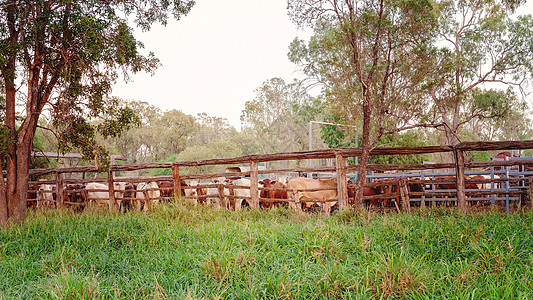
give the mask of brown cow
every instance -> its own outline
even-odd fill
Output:
[[[296,177],[289,180],[287,184],[287,189],[289,189],[288,198],[295,201],[290,203],[290,206],[297,210],[303,209],[300,203],[301,200],[316,199],[318,200],[333,199],[337,198],[337,178],[319,179],[313,179],[300,177]],[[330,215],[331,207],[337,202],[333,201],[325,202],[322,208],[326,215]],[[319,188],[331,188],[326,190],[312,191],[302,191],[308,189],[316,189]],[[307,202],[305,206],[313,205],[313,200],[312,202]],[[314,202],[316,204],[320,204],[320,202]]]
[[[63,198],[65,202],[71,202],[66,204],[68,205],[66,206],[71,206],[74,210],[79,212],[84,210],[85,204],[85,198],[84,187],[80,184],[70,184],[65,187],[65,188],[63,192],[64,198]]]
[[[172,197],[174,193],[174,182],[172,181],[161,181],[157,184],[161,190],[161,197],[168,198]],[[184,186],[188,186],[188,185],[184,180],[180,180],[181,191],[181,195],[183,196],[187,195],[185,193],[185,189],[183,189]]]
[[[350,180],[349,179],[347,189],[348,187],[348,194],[349,202],[353,203],[354,201],[355,203],[355,196],[356,186],[353,182],[353,181]],[[373,187],[369,187],[363,186],[363,196],[368,196],[375,195],[375,188]]]
[[[465,182],[465,189],[490,189],[490,184],[488,183],[484,183],[478,182],[480,183],[475,183],[476,180],[479,180],[490,179],[490,175],[473,175],[469,176],[465,176],[465,181],[475,181],[473,182]],[[475,200],[474,201],[470,201],[470,204],[474,206],[475,205],[477,205],[481,203],[481,201]]]
[[[446,181],[448,182],[444,183],[440,183],[436,184],[436,188],[442,190],[457,190],[456,177],[454,176],[443,176],[438,178],[441,180]],[[469,181],[473,181],[486,178],[482,175],[473,175],[471,176],[465,176],[465,190],[468,189],[479,189],[481,188],[485,185],[481,183],[466,182]]]
[[[121,204],[122,208],[124,211],[135,209],[134,205],[136,196],[137,185],[133,183],[128,183],[125,187],[124,195]]]
[[[26,204],[28,208],[36,208],[37,206],[37,197],[38,191],[40,186],[37,184],[30,184],[27,191],[27,200]]]
[[[446,183],[438,183],[437,186],[438,189],[448,190],[452,190],[457,189],[456,178],[455,176],[442,176],[444,177],[439,177],[440,180],[447,181]],[[481,184],[478,185],[477,183],[465,182],[465,189],[479,189],[481,185]],[[481,179],[484,179],[485,177],[481,175],[475,175],[471,176],[465,176],[465,181],[473,181]]]
[[[161,197],[169,198],[172,197],[173,193],[174,184],[173,181],[162,181],[158,182],[158,185],[161,190]]]
[[[288,195],[287,191],[273,190],[262,190],[260,194],[260,198],[273,199],[288,199]],[[260,181],[264,188],[272,188],[287,189],[287,185],[281,182],[273,180],[267,179],[263,179],[265,180]],[[278,206],[282,205],[283,206],[287,204],[287,202],[281,201],[272,201],[274,202],[266,201],[260,201],[260,207],[265,208],[271,208],[273,205]]]
[[[404,176],[398,176],[391,179],[380,180],[380,182],[385,182],[390,184],[381,187],[381,193],[384,194],[392,193],[396,193],[396,196],[388,199],[383,199],[387,206],[392,206],[391,200],[395,200],[398,205],[400,195],[398,194],[399,190],[399,180],[408,181],[408,177]],[[420,183],[408,183],[407,188],[408,192],[425,192],[424,185]]]
[[[363,186],[363,196],[372,196],[379,195],[387,193],[390,193],[390,187],[385,185],[381,185],[379,186],[371,187],[367,186]],[[379,199],[373,198],[374,199],[366,200],[364,202],[367,207],[376,207],[382,204],[383,199]],[[348,197],[354,199],[353,201],[355,201],[354,196],[355,198],[355,184],[352,183],[352,181],[349,181],[348,190]]]

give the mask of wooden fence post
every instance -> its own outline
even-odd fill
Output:
[[[251,179],[250,186],[251,203],[251,207],[255,209],[259,209],[259,196],[258,183],[259,179],[258,170],[258,163],[255,161],[250,161],[250,181]]]
[[[114,176],[112,171],[109,171],[108,174],[108,181],[109,201],[109,208],[112,210],[114,210],[116,206],[116,202],[114,188],[114,180],[113,176]]]
[[[339,211],[345,210],[348,206],[348,194],[347,185],[346,166],[346,162],[344,156],[336,152],[336,165],[337,183],[338,201],[338,205]]]
[[[174,189],[174,194],[177,195],[178,198],[181,198],[183,196],[181,190],[181,181],[180,177],[179,166],[178,165],[174,165],[172,166],[172,170]]]
[[[464,158],[464,154],[462,150],[458,150],[454,150],[456,165],[456,173],[457,199],[459,208],[462,212],[466,212],[466,205],[465,186],[464,182],[465,176],[464,174],[465,170]]]
[[[63,173],[56,172],[56,199],[57,201],[56,206],[59,208],[63,207],[64,203],[64,180]]]
[[[398,183],[399,187],[400,196],[402,203],[402,210],[405,212],[410,212],[410,202],[409,191],[407,183],[405,180],[400,179]]]

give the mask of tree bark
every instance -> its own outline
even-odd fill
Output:
[[[12,144],[7,148],[11,148],[8,154],[6,173],[7,175],[5,194],[7,201],[7,212],[8,222],[19,223],[23,221],[26,215],[26,199],[29,177],[29,164],[32,144],[22,143],[24,140],[20,143]]]
[[[466,206],[465,185],[464,181],[465,177],[464,172],[465,172],[464,157],[463,151],[459,150],[454,151],[454,156],[456,164],[456,179],[457,197],[458,207],[462,212],[466,212]]]
[[[363,96],[363,120],[362,151],[356,185],[355,190],[355,202],[354,204],[357,210],[358,209],[362,208],[363,194],[363,186],[366,180],[366,172],[369,160],[371,148],[370,139],[370,124],[371,112],[369,94],[369,90],[365,89]]]
[[[3,224],[7,224],[13,213],[15,205],[14,200],[13,202],[16,189],[14,185],[16,178],[16,172],[12,172],[16,169],[16,147],[13,141],[16,132],[15,119],[16,90],[15,83],[15,76],[14,72],[16,63],[16,52],[14,50],[18,42],[18,31],[16,30],[15,15],[15,6],[8,6],[7,21],[10,37],[10,52],[6,65],[3,66],[2,73],[4,81],[4,85],[6,96],[6,110],[5,123],[10,135],[7,147],[7,153],[5,157],[6,161],[6,180],[7,184],[2,184],[1,189],[2,195],[0,199],[3,202],[0,206],[0,214]]]
[[[8,208],[6,192],[6,187],[3,174],[3,169],[1,166],[1,162],[0,165],[0,196],[0,226],[4,227],[7,226],[8,222]]]

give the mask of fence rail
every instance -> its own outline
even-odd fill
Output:
[[[174,187],[160,190],[172,190],[174,195],[180,197],[185,196],[189,199],[201,199],[202,195],[190,196],[182,195],[182,190],[206,188],[215,188],[219,190],[218,198],[224,198],[224,188],[233,191],[246,188],[250,190],[249,203],[251,207],[258,208],[261,201],[267,202],[278,201],[260,197],[260,192],[280,190],[275,188],[264,188],[259,186],[259,175],[268,175],[283,173],[305,173],[332,172],[337,179],[337,199],[310,199],[300,202],[338,202],[339,209],[344,209],[350,205],[349,189],[354,187],[346,182],[349,172],[359,172],[359,166],[350,166],[346,164],[346,158],[362,155],[362,148],[338,148],[308,151],[244,156],[232,158],[199,160],[200,161],[132,164],[111,166],[106,178],[80,179],[65,179],[62,174],[73,173],[99,172],[94,166],[46,169],[34,169],[29,172],[32,176],[56,174],[55,180],[33,182],[29,184],[47,184],[56,186],[56,191],[51,192],[56,196],[54,201],[60,206],[69,203],[65,199],[65,195],[76,193],[71,190],[64,190],[68,184],[85,184],[91,182],[108,183],[109,207],[117,207],[115,192],[123,192],[114,188],[115,182],[135,183],[155,181],[169,181],[174,183]],[[375,188],[386,184],[395,186],[395,192],[363,197],[363,200],[390,199],[396,206],[401,203],[403,209],[409,210],[411,202],[422,205],[439,201],[454,201],[464,212],[468,201],[489,201],[493,203],[505,198],[507,211],[509,207],[509,201],[519,200],[521,205],[523,201],[532,202],[530,189],[533,172],[527,172],[524,166],[533,166],[533,159],[524,159],[483,162],[464,162],[464,152],[473,151],[527,149],[533,148],[533,141],[505,141],[503,142],[465,142],[455,146],[399,147],[379,147],[372,150],[370,155],[403,155],[450,152],[454,154],[455,162],[450,163],[415,165],[368,165],[367,170],[372,172],[399,171],[411,171],[402,173],[369,175],[370,182],[366,183],[364,187]],[[271,161],[313,159],[335,158],[335,167],[306,168],[289,168],[273,170],[258,170],[258,163]],[[244,172],[197,174],[180,175],[180,167],[216,165],[233,165],[247,163],[251,170]],[[181,187],[181,180],[202,180],[220,177],[235,178],[244,176],[250,177],[250,187],[236,186],[229,184],[202,184],[195,187]],[[115,177],[114,173],[121,171],[133,171],[156,168],[170,168],[173,176],[158,176],[129,178],[123,177]],[[409,185],[420,184],[429,188],[423,192],[409,192]],[[471,190],[466,187],[470,184],[490,184],[490,188]],[[437,184],[456,184],[453,190],[436,189]],[[455,172],[439,173],[429,171],[452,168]],[[465,169],[486,168],[481,172],[466,172]],[[474,179],[467,177],[477,174],[491,177]],[[386,179],[396,182],[381,183],[375,181]],[[443,176],[454,176],[453,180],[439,178]],[[319,191],[327,189],[308,189],[300,191]],[[510,169],[518,166],[518,172]],[[229,195],[230,202],[236,197]],[[287,198],[279,201],[291,202]],[[399,176],[406,177],[396,181]]]

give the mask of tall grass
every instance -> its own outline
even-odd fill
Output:
[[[507,214],[492,212],[475,215],[463,215],[454,211],[426,210],[411,214],[392,214],[384,215],[346,211],[329,218],[295,213],[288,210],[227,212],[202,207],[193,208],[176,205],[162,205],[152,212],[119,214],[97,211],[75,214],[65,211],[32,212],[24,224],[0,230],[0,299],[163,299],[375,299],[531,299],[533,295],[533,213]]]

